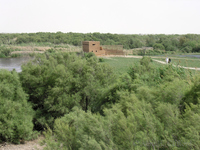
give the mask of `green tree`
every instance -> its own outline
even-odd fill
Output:
[[[200,103],[199,98],[200,100],[200,92],[199,94],[200,86],[200,79],[199,77],[195,77],[193,81],[193,86],[192,84],[191,89],[186,92],[184,97],[181,103],[183,106],[185,102],[187,105],[193,104],[195,105]]]
[[[149,34],[146,38],[146,46],[149,47],[154,47],[152,46],[156,43],[155,42],[154,36],[150,35]]]
[[[54,133],[50,130],[47,132],[46,137],[47,149],[106,149],[117,149],[121,150],[126,149],[156,149],[160,147],[155,141],[159,141],[159,137],[158,133],[160,133],[162,128],[161,124],[154,114],[151,105],[144,101],[140,101],[133,95],[123,91],[120,95],[120,102],[112,106],[112,108],[104,110],[104,116],[101,116],[87,112],[87,113],[77,108],[74,108],[73,111],[61,118],[55,121]]]
[[[154,44],[153,47],[154,49],[165,50],[165,48],[162,44],[158,43]]]
[[[33,133],[33,125],[32,121],[34,113],[31,106],[27,101],[27,96],[23,90],[22,89],[20,81],[17,72],[13,71],[11,72],[4,70],[0,70],[0,122],[0,142],[5,141],[13,142],[14,143],[19,143],[21,139],[23,141],[31,138]]]
[[[109,127],[105,127],[106,123],[103,117],[102,116],[93,114],[89,111],[87,113],[80,109],[76,107],[74,109],[70,113],[61,118],[56,120],[55,123],[53,132],[49,129],[46,133],[46,139],[45,141],[48,145],[44,148],[49,150],[54,149],[75,149],[73,150],[81,149],[94,150],[94,149],[98,150],[107,149],[117,149],[112,141],[112,137],[110,133]],[[57,139],[56,141],[54,140]]]
[[[59,54],[56,53],[52,55],[48,54],[45,56],[37,56],[36,59],[22,66],[22,71],[20,74],[22,85],[24,89],[29,95],[29,101],[33,103],[33,107],[36,112],[35,120],[36,128],[40,130],[44,128],[46,123],[51,127],[53,126],[53,121],[57,118],[62,116],[67,113],[69,113],[74,106],[77,106],[81,108],[85,111],[90,110],[93,112],[97,111],[97,106],[100,107],[99,105],[104,97],[103,95],[108,88],[115,80],[115,76],[112,72],[111,68],[106,65],[98,63],[98,59],[94,56],[86,59],[79,57],[74,54],[65,53]]]

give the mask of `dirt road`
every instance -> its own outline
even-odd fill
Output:
[[[192,67],[185,67],[178,65],[179,66],[173,65],[175,67],[180,67],[185,69],[198,70],[200,71],[200,68]],[[153,59],[154,61],[164,64],[166,64],[166,62],[158,60]]]
[[[31,141],[26,141],[25,144],[20,144],[18,145],[6,143],[0,144],[0,150],[43,150],[44,146],[42,146],[39,144],[40,142],[44,137],[39,137],[38,139]]]

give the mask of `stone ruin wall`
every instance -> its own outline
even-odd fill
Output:
[[[103,50],[105,50],[105,55],[124,55],[123,49],[123,45],[102,45]]]
[[[108,50],[123,50],[123,45],[101,45],[102,48]]]
[[[82,42],[83,51],[86,52],[92,52],[97,56],[112,55],[124,55],[123,46],[124,45],[101,45],[100,47],[100,42],[98,41],[86,41]]]

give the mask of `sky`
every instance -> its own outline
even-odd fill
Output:
[[[0,33],[24,33],[47,32],[61,32],[65,33],[69,32],[88,33],[92,33],[96,32],[103,33],[130,34],[200,34],[200,0],[95,0],[23,0],[0,0]]]

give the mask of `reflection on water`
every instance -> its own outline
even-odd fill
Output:
[[[21,72],[21,65],[24,63],[28,62],[31,58],[29,57],[21,57],[17,58],[0,58],[0,69],[6,69],[10,71],[12,71],[14,68],[17,72]]]

